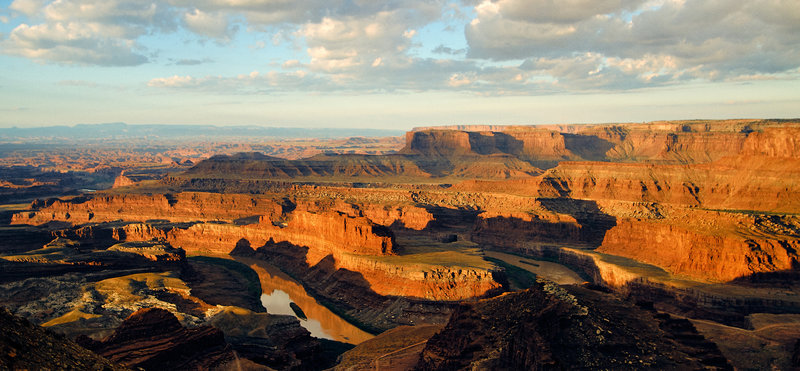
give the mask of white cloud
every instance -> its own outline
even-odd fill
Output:
[[[495,11],[502,13],[503,17],[512,20],[519,20],[533,22],[562,23],[572,23],[584,20],[600,15],[619,12],[632,9],[643,3],[645,0],[501,0],[497,2]]]
[[[151,87],[159,87],[180,88],[198,85],[199,81],[190,76],[181,76],[175,75],[170,77],[164,78],[156,78],[149,81],[147,85]]]
[[[148,87],[197,91],[222,92],[226,94],[269,94],[300,90],[307,91],[330,91],[332,87],[327,79],[309,76],[303,71],[296,71],[283,73],[274,71],[263,73],[252,71],[252,72],[231,77],[219,76],[211,76],[199,77],[175,75],[170,77],[152,79],[147,83]]]
[[[472,82],[470,79],[462,74],[455,73],[449,78],[448,85],[456,88],[471,84]]]
[[[46,1],[44,0],[15,0],[9,5],[9,9],[19,12],[28,16],[33,16],[40,12],[42,8]]]
[[[293,59],[292,60],[288,60],[283,63],[282,66],[283,68],[288,69],[299,67],[301,65],[299,61],[300,60]]]
[[[439,18],[443,10],[443,4],[435,2],[400,1],[381,8],[366,9],[335,18],[331,17],[324,17],[318,22],[309,22],[303,25],[296,34],[306,42],[311,60],[308,66],[311,71],[334,74],[339,82],[357,83],[361,80],[371,78],[375,69],[379,67],[382,73],[392,73],[396,69],[404,69],[415,60],[408,54],[418,27],[423,26]]]
[[[15,55],[37,60],[65,63],[126,66],[142,64],[148,61],[146,57],[133,51],[135,46],[132,41],[103,37],[105,33],[113,34],[114,30],[97,23],[85,24],[84,23],[60,23],[44,24],[31,26],[24,24],[19,25],[10,33],[9,37],[0,44],[4,53]]]
[[[734,79],[742,75],[783,73],[797,68],[800,55],[800,11],[796,1],[760,0],[746,2],[693,0],[673,1],[603,0],[599,1],[579,0],[558,1],[550,0],[502,0],[495,2],[484,2],[476,6],[476,17],[466,26],[465,33],[469,46],[468,57],[501,61],[527,58],[531,65],[545,66],[554,60],[563,66],[541,69],[539,73],[549,74],[563,86],[579,89],[591,87],[625,88],[678,82],[689,79],[709,80]]]
[[[233,30],[228,21],[228,17],[223,13],[209,13],[194,9],[183,14],[183,19],[188,29],[195,33],[220,40],[228,40],[232,36]]]
[[[154,2],[130,2],[119,0],[68,0],[46,1],[17,0],[11,4],[11,9],[26,14],[30,21],[41,21],[37,24],[20,23],[5,39],[0,41],[3,53],[21,56],[40,61],[61,63],[112,66],[127,66],[141,64],[147,62],[143,47],[136,42],[140,36],[152,31],[166,32],[175,29],[176,22],[171,10],[164,6]]]
[[[0,40],[0,52],[47,62],[104,65],[137,65],[159,52],[148,41],[150,37],[185,30],[201,39],[215,39],[224,48],[248,31],[250,53],[263,55],[272,47],[295,50],[295,55],[282,56],[286,61],[253,60],[251,68],[280,65],[279,72],[223,77],[174,76],[152,80],[147,84],[154,88],[232,89],[237,92],[274,92],[274,88],[355,91],[361,92],[449,90],[469,91],[481,94],[539,94],[552,91],[612,90],[681,83],[688,80],[744,80],[797,74],[800,58],[800,8],[795,0],[760,0],[746,1],[710,0],[472,0],[394,0],[390,1],[314,0],[305,1],[275,0],[161,0],[139,1],[109,0],[15,0],[9,7],[9,18],[20,23]],[[430,45],[431,31],[443,24],[449,29],[462,28],[467,44]],[[198,64],[208,56],[193,54],[191,59],[169,59],[186,61],[178,65]],[[461,8],[466,5],[474,6],[474,18]]]

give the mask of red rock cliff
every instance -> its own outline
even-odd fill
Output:
[[[50,205],[37,211],[17,213],[12,220],[12,224],[42,224],[53,220],[70,222],[74,224],[120,220],[133,221],[144,221],[154,219],[163,219],[175,222],[213,220],[228,221],[258,215],[279,215],[282,209],[280,205],[271,199],[249,195],[187,192],[171,195],[146,195],[132,194],[110,195],[98,195],[88,200],[79,199],[67,201],[57,200]]]
[[[701,279],[717,281],[728,281],[756,273],[789,270],[798,264],[799,257],[796,252],[800,247],[800,241],[795,239],[785,240],[750,238],[741,237],[734,234],[714,235],[691,230],[683,227],[642,220],[625,219],[617,221],[617,225],[606,233],[602,245],[597,251],[630,258],[661,267],[674,274],[685,275]]]
[[[362,217],[352,217],[335,212],[320,213],[296,212],[291,214],[291,220],[283,226],[275,226],[269,218],[263,217],[259,223],[240,226],[232,224],[208,223],[198,223],[184,229],[171,226],[158,227],[146,224],[130,224],[115,230],[115,237],[128,241],[138,241],[154,239],[165,239],[175,246],[181,247],[189,251],[208,251],[226,254],[233,250],[239,240],[244,238],[254,247],[260,246],[270,239],[277,241],[287,241],[293,244],[311,247],[309,259],[316,261],[329,254],[339,254],[343,253],[371,255],[383,255],[395,253],[395,247],[391,231]]]

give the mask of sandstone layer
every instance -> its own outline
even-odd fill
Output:
[[[280,215],[281,205],[268,198],[243,195],[236,195],[190,192],[183,192],[175,194],[161,194],[149,195],[135,194],[99,195],[89,198],[77,198],[65,201],[57,199],[34,205],[32,207],[45,206],[40,212],[20,213],[15,215],[12,224],[42,224],[53,220],[64,221],[76,224],[94,222],[104,222],[120,220],[131,221],[143,221],[160,219],[175,222],[206,220],[230,221],[260,215]]]
[[[794,238],[790,240],[758,238],[750,238],[734,235],[716,235],[704,234],[676,226],[641,220],[626,219],[617,221],[617,225],[607,232],[601,246],[597,251],[630,258],[650,264],[657,265],[672,273],[717,281],[726,281],[763,272],[785,271],[794,269],[800,262],[797,252],[800,247],[800,240]],[[643,250],[643,246],[650,247]]]

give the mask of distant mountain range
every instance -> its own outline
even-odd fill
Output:
[[[14,127],[10,128],[0,128],[0,139],[21,139],[30,138],[45,139],[49,138],[70,139],[136,138],[167,139],[218,137],[258,137],[281,138],[330,138],[399,136],[405,134],[404,130],[393,130],[346,128],[303,128],[281,127],[243,126],[185,125],[173,125],[151,124],[144,125],[120,123],[105,123],[103,124],[80,124],[73,126],[56,126],[25,128]]]

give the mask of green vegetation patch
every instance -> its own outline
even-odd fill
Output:
[[[485,259],[505,269],[505,272],[512,289],[515,290],[519,290],[528,288],[532,286],[536,283],[536,275],[533,273],[519,267],[507,263],[502,260],[494,258],[486,257]]]
[[[247,283],[246,286],[246,291],[251,295],[257,298],[261,296],[262,292],[260,280],[258,274],[248,266],[242,263],[229,259],[205,256],[193,256],[189,258],[189,260],[213,265],[219,266],[244,278]]]

